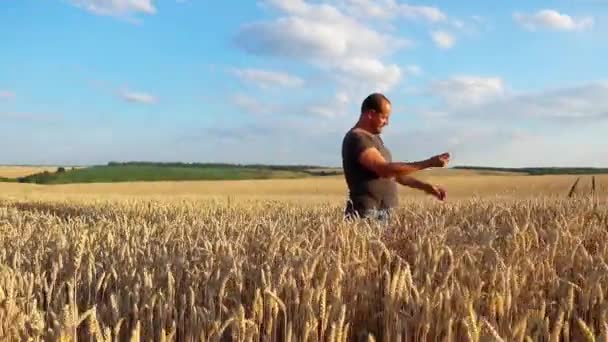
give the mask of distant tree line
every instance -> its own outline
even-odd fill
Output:
[[[563,174],[599,174],[608,173],[608,168],[579,167],[535,167],[513,168],[488,167],[470,166],[457,166],[453,169],[475,170],[480,171],[491,171],[514,172],[522,172],[531,175],[540,175]]]
[[[249,169],[253,168],[258,169],[283,170],[290,171],[305,171],[309,169],[318,169],[323,167],[315,165],[277,165],[255,164],[222,163],[199,163],[195,162],[191,163],[177,162],[151,162],[141,161],[119,162],[110,161],[107,165],[110,166],[140,166],[163,167],[181,167],[204,168],[245,168]]]

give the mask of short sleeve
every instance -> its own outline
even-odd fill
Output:
[[[356,132],[350,132],[346,138],[345,143],[345,154],[349,159],[358,160],[359,156],[366,148],[376,147],[371,137],[364,134],[354,133]]]

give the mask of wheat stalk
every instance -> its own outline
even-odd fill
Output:
[[[572,197],[580,180],[580,177],[577,177],[577,178],[571,187],[569,191],[568,196],[569,198]]]

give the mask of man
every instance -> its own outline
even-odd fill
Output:
[[[397,183],[424,191],[440,200],[444,200],[447,192],[441,187],[423,182],[409,176],[411,173],[431,167],[442,167],[447,166],[450,156],[447,152],[422,161],[409,163],[393,162],[391,154],[380,137],[383,128],[388,125],[391,112],[391,103],[383,94],[373,93],[363,101],[359,119],[355,126],[348,131],[343,139],[342,150],[343,169],[349,191],[349,199],[345,212],[347,217],[355,216],[387,219],[391,209],[397,206],[398,200]]]

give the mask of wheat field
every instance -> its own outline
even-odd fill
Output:
[[[47,166],[0,166],[0,177],[11,178],[15,178],[29,175],[46,171],[53,172],[57,171],[57,167]]]
[[[0,187],[0,340],[131,341],[577,341],[608,340],[608,209],[604,177],[597,177],[595,193],[591,195],[590,177],[582,177],[575,195],[567,197],[575,176],[431,175],[423,176],[448,186],[449,201],[444,204],[409,190],[402,190],[402,203],[387,225],[365,221],[349,222],[342,220],[344,182],[339,178],[279,181],[179,182],[45,186],[6,183]]]
[[[229,198],[238,199],[274,199],[316,202],[320,200],[343,201],[346,197],[346,185],[342,175],[296,179],[249,180],[229,181],[173,181],[105,183],[52,185],[8,183],[0,183],[0,194],[21,199],[59,198],[97,198],[120,197],[166,199]],[[448,191],[448,198],[456,200],[473,198],[506,197],[527,198],[541,196],[556,196],[561,197],[567,195],[570,187],[579,176],[573,175],[529,176],[498,172],[486,174],[468,171],[439,169],[417,173],[417,177],[428,182],[445,185]],[[608,175],[595,175],[597,192],[601,197],[608,193]],[[588,194],[591,190],[591,176],[580,176],[577,192],[581,194]],[[400,186],[400,195],[405,198],[423,198],[427,196],[418,191]]]

